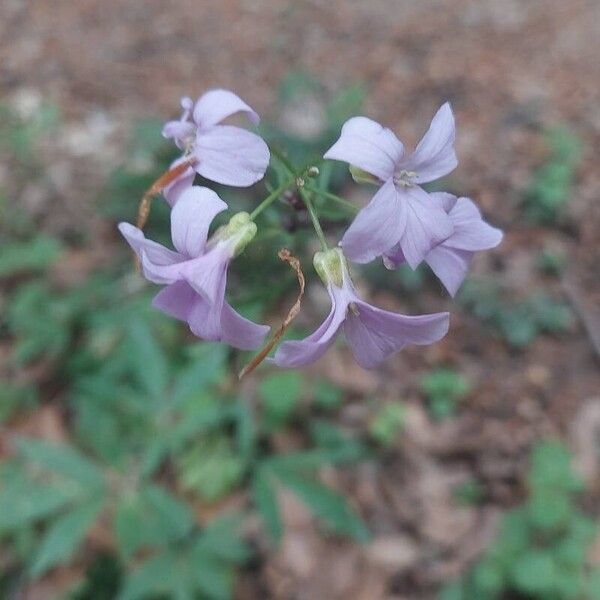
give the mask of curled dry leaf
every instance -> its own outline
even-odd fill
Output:
[[[299,289],[299,293],[295,302],[289,310],[285,319],[273,336],[254,358],[239,372],[239,380],[252,371],[261,364],[275,345],[281,338],[300,311],[301,303],[305,289],[305,279],[299,259],[293,256],[288,249],[284,248],[279,251],[278,255],[281,260],[289,264],[291,268],[295,271],[298,279]]]
[[[194,159],[189,159],[163,173],[150,187],[144,194],[140,203],[138,211],[137,226],[139,229],[143,229],[149,215],[152,198],[160,193],[171,183],[185,172],[188,168],[194,164]]]

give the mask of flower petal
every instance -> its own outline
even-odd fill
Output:
[[[270,329],[269,326],[257,324],[245,318],[234,310],[226,301],[223,305],[221,316],[222,336],[222,340],[232,346],[242,350],[251,350],[260,346],[263,342],[266,335]]]
[[[343,126],[340,137],[336,143],[324,154],[324,158],[343,161],[348,163],[378,177],[381,181],[385,181],[392,177],[397,165],[404,153],[404,149],[401,142],[390,129],[382,127],[379,123],[365,117],[360,116],[349,119]]]
[[[220,340],[222,334],[221,319],[229,264],[231,257],[226,247],[218,246],[205,255],[188,262],[182,270],[181,275],[200,296],[190,314],[189,321],[190,327],[195,334],[205,339],[212,340]]]
[[[185,258],[178,253],[168,249],[160,244],[146,238],[140,229],[126,222],[121,222],[118,226],[119,230],[141,261],[145,277],[150,281],[161,284],[165,284],[171,283],[177,278],[176,274]]]
[[[424,183],[435,180],[449,173],[455,169],[458,163],[454,147],[455,139],[455,120],[449,103],[445,103],[436,113],[428,130],[419,143],[414,153],[410,155],[402,165],[403,169],[416,172],[418,176],[413,180],[417,183]]]
[[[424,258],[429,250],[449,237],[453,231],[453,226],[449,217],[439,203],[432,201],[429,195],[418,185],[404,188],[399,188],[400,198],[406,212],[406,226],[400,241],[401,248],[408,264],[414,270]]]
[[[408,344],[424,345],[436,342],[446,335],[449,325],[449,313],[440,313],[416,316],[409,316],[391,312],[380,309],[361,301],[356,301],[358,316],[350,310],[344,325],[344,331],[356,361],[365,368],[369,369],[375,367],[390,355],[399,351]]]
[[[221,312],[222,306],[217,306],[209,301],[200,294],[196,294],[193,304],[189,312],[187,320],[190,329],[193,334],[202,339],[209,341],[221,341],[223,334],[221,323]]]
[[[195,152],[198,161],[195,166],[196,171],[201,175],[213,181],[227,185],[242,187],[247,187],[262,179],[270,160],[270,154],[267,145],[258,135],[237,127],[218,125],[208,130],[199,132],[196,139]]]
[[[183,148],[183,141],[187,138],[193,136],[196,130],[196,126],[192,123],[188,121],[176,120],[166,122],[162,129],[162,136],[168,139],[173,139],[179,148]]]
[[[403,234],[406,226],[406,212],[393,181],[389,179],[378,191],[369,203],[357,215],[345,233],[340,243],[347,258],[354,262],[361,263],[368,263],[391,248],[399,241]]]
[[[154,298],[152,304],[155,308],[176,319],[183,321],[187,321],[190,312],[198,295],[188,283],[184,281],[177,281],[162,289]]]
[[[502,241],[503,233],[500,229],[494,228],[484,221],[478,208],[470,199],[462,197],[457,200],[454,206],[449,212],[449,216],[453,223],[454,227],[454,232],[448,239],[444,241],[444,246],[461,250],[476,251],[485,250],[495,247]]]
[[[230,91],[222,89],[214,89],[208,91],[199,98],[195,105],[193,112],[193,119],[196,124],[203,129],[209,128],[217,124],[226,118],[238,112],[245,112],[252,123],[258,125],[260,119],[257,113],[234,93]]]
[[[272,360],[281,368],[293,368],[305,366],[319,359],[334,342],[340,327],[346,317],[347,303],[343,298],[337,299],[330,285],[328,289],[332,302],[332,306],[329,314],[322,324],[313,333],[302,340],[285,341],[279,346]]]
[[[190,258],[198,257],[204,250],[208,235],[209,228],[215,216],[227,208],[227,204],[213,191],[205,187],[197,186],[192,186],[183,193],[171,212],[171,233],[174,246],[182,254]]]
[[[473,253],[468,251],[448,247],[443,243],[430,251],[426,256],[425,260],[453,298],[460,287],[466,276],[472,260]]]
[[[163,195],[169,205],[173,207],[183,192],[188,189],[193,185],[195,174],[193,167],[189,166],[186,170],[163,190]],[[173,162],[170,166],[170,170],[188,160],[186,157],[181,157]]]
[[[400,244],[398,243],[389,250],[384,253],[382,257],[384,266],[389,270],[394,270],[398,268],[402,264],[406,263],[406,259],[402,251]]]

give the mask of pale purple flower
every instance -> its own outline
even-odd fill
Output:
[[[373,368],[389,356],[401,350],[408,344],[425,345],[438,341],[446,335],[449,325],[449,313],[440,313],[416,316],[408,316],[379,309],[360,299],[351,280],[345,259],[340,248],[315,254],[315,267],[326,285],[331,299],[332,307],[330,313],[317,330],[303,340],[287,341],[281,344],[272,359],[278,366],[290,368],[304,366],[319,359],[334,342],[338,335],[343,332],[357,362],[363,367],[368,369]]]
[[[453,224],[454,230],[452,234],[439,244],[435,246],[426,254],[424,259],[452,296],[455,295],[467,274],[475,252],[494,248],[500,243],[503,237],[502,231],[489,225],[484,221],[478,207],[469,199],[464,197],[458,198],[451,194],[439,192],[430,194],[431,201],[439,205],[447,213]],[[387,268],[392,269],[407,261],[399,243],[393,248],[384,254],[383,261]]]
[[[144,275],[149,281],[166,286],[154,299],[153,305],[170,316],[187,322],[192,332],[203,339],[224,342],[241,349],[252,349],[260,346],[270,327],[256,324],[239,315],[225,300],[225,291],[229,264],[255,234],[257,228],[246,213],[239,213],[207,240],[209,228],[215,216],[228,207],[215,192],[203,187],[193,186],[182,193],[171,212],[171,235],[175,250],[170,250],[153,241],[146,239],[141,230],[127,223],[119,223],[119,229],[129,244],[139,257]]]
[[[262,179],[269,163],[270,155],[268,147],[261,137],[240,127],[219,124],[231,115],[241,112],[245,113],[253,124],[259,124],[259,115],[231,91],[215,89],[207,92],[194,103],[189,97],[184,97],[181,101],[183,112],[179,120],[166,123],[163,129],[163,136],[174,140],[178,147],[184,150],[185,157],[195,159],[194,170],[204,177],[218,183],[241,187],[247,187]]]
[[[344,124],[339,140],[325,153],[324,157],[344,161],[369,175],[382,185],[368,205],[359,212],[340,242],[346,256],[354,262],[367,263],[399,244],[409,265],[415,269],[430,249],[452,234],[452,223],[441,207],[431,201],[429,195],[420,185],[437,179],[451,172],[458,165],[454,148],[455,132],[455,121],[450,106],[447,102],[436,113],[428,130],[412,153],[407,154],[402,143],[392,131],[365,117],[353,117]]]

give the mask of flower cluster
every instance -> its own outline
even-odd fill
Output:
[[[165,124],[162,135],[173,140],[183,154],[172,166],[176,175],[162,191],[171,209],[171,234],[174,251],[146,238],[140,228],[121,222],[119,229],[139,259],[144,276],[153,283],[165,286],[154,299],[154,306],[169,315],[186,322],[193,333],[202,339],[225,342],[239,349],[255,349],[263,343],[269,328],[249,321],[236,312],[225,299],[228,266],[257,234],[256,217],[292,186],[296,186],[310,215],[323,249],[315,254],[313,264],[331,298],[331,311],[322,324],[306,339],[282,342],[271,360],[280,367],[300,367],[320,359],[342,331],[358,364],[371,369],[409,344],[426,345],[440,340],[448,331],[449,313],[409,316],[378,309],[360,298],[351,279],[348,262],[367,263],[379,257],[390,270],[405,262],[413,269],[425,260],[452,296],[463,282],[475,252],[497,246],[503,237],[501,231],[486,224],[473,201],[441,192],[428,193],[420,186],[444,176],[457,166],[454,119],[449,103],[440,107],[429,129],[412,153],[407,153],[401,141],[390,130],[365,117],[353,117],[344,124],[339,140],[324,154],[324,158],[348,162],[355,181],[380,185],[372,200],[356,216],[337,246],[329,249],[310,195],[316,192],[336,200],[335,195],[304,186],[303,174],[316,171],[315,166],[298,174],[289,166],[290,181],[272,192],[252,213],[239,212],[209,236],[212,220],[228,206],[213,190],[193,184],[196,173],[219,184],[247,187],[263,178],[270,161],[269,147],[259,135],[221,122],[235,113],[244,113],[255,126],[260,119],[254,110],[229,90],[210,90],[195,102],[183,97],[181,119]]]

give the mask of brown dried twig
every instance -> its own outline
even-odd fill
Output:
[[[172,183],[190,167],[194,165],[195,159],[189,159],[162,174],[150,187],[144,194],[140,203],[138,211],[137,224],[138,228],[143,229],[149,215],[152,198],[162,192],[166,187]]]
[[[289,264],[296,273],[300,290],[297,298],[294,304],[289,310],[285,319],[273,336],[252,360],[240,372],[238,377],[241,379],[246,375],[250,373],[263,362],[271,350],[280,339],[298,314],[300,310],[301,304],[305,289],[305,279],[299,259],[293,256],[288,249],[284,248],[279,251],[278,255],[281,260]]]

